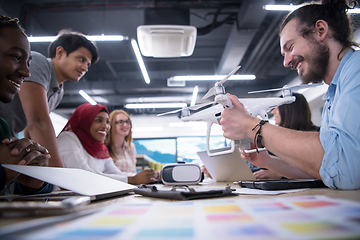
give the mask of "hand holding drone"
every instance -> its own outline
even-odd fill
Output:
[[[222,111],[225,109],[231,109],[234,107],[230,99],[226,95],[225,89],[223,85],[240,67],[239,65],[223,79],[220,81],[215,83],[214,87],[209,90],[204,96],[203,100],[213,95],[215,95],[214,101],[212,102],[191,106],[176,110],[160,114],[158,116],[174,113],[181,111],[181,120],[185,122],[190,121],[203,121],[207,122],[207,134],[206,136],[207,152],[209,156],[216,156],[231,153],[238,147],[243,150],[247,150],[250,149],[250,144],[253,140],[249,138],[239,140],[231,141],[231,147],[229,150],[221,151],[220,152],[210,148],[210,136],[212,124],[220,124]],[[314,84],[310,85],[295,86],[291,88],[286,86],[280,89],[263,90],[266,91],[272,91],[283,90],[283,98],[276,97],[270,98],[239,98],[239,100],[250,114],[255,117],[259,116],[264,120],[268,119],[267,111],[278,106],[291,103],[295,101],[295,97],[291,93],[291,89],[297,89],[306,88],[310,86],[317,86],[323,84]],[[190,115],[190,110],[197,110],[211,104],[216,104],[216,105]],[[255,92],[248,92],[251,93],[257,93],[263,91],[257,91]]]

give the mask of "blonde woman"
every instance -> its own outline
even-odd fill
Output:
[[[131,120],[129,114],[122,110],[114,110],[110,115],[110,129],[109,133],[106,138],[105,143],[109,151],[110,155],[114,161],[115,165],[123,172],[130,172],[136,174],[136,151],[135,146],[132,141],[132,125]]]
[[[107,146],[109,153],[113,160],[115,164],[119,169],[120,171],[125,172],[129,175],[132,174],[140,177],[143,176],[145,177],[139,180],[140,182],[145,183],[150,183],[151,181],[158,182],[162,179],[158,171],[153,172],[153,170],[149,169],[143,170],[136,175],[136,151],[134,143],[132,141],[132,123],[129,114],[123,110],[113,110],[110,115],[110,130],[106,137],[105,144]],[[150,181],[146,176],[146,173],[149,171],[156,174]]]

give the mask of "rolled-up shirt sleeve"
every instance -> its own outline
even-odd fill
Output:
[[[358,117],[360,113],[360,54],[353,55],[340,65],[332,83],[329,87],[328,91],[324,97],[326,101],[323,111],[322,126],[320,132],[320,140],[325,152],[320,171],[320,175],[324,183],[329,187],[336,189],[360,189],[360,121]]]

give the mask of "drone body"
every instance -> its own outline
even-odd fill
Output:
[[[211,152],[210,145],[210,138],[211,128],[212,124],[220,124],[222,110],[223,111],[225,107],[221,104],[217,104],[204,110],[200,111],[188,116],[182,116],[181,120],[185,122],[192,121],[203,121],[207,122],[207,133],[206,137],[207,143],[207,151],[209,156],[213,156],[225,154],[233,152],[235,147],[235,144],[232,140],[231,144],[231,148],[229,150],[218,152]],[[293,102],[297,99],[293,96],[290,96],[282,98],[239,98],[239,101],[243,104],[245,108],[252,116],[259,117],[264,120],[268,119],[267,111],[271,109],[284,104],[288,104]],[[250,149],[250,143],[253,139],[241,139],[239,145],[240,149],[245,150]]]
[[[158,116],[174,113],[182,111],[181,120],[185,122],[190,121],[203,121],[207,122],[207,133],[206,137],[207,141],[207,152],[209,156],[213,156],[231,153],[235,150],[235,142],[238,147],[243,150],[250,149],[250,144],[253,140],[249,138],[230,142],[232,147],[228,150],[219,152],[211,152],[209,145],[210,145],[210,133],[212,124],[220,124],[221,114],[224,109],[232,109],[234,107],[230,99],[226,95],[225,89],[223,85],[240,67],[240,65],[233,70],[223,79],[215,84],[202,98],[205,99],[214,95],[214,101],[212,102],[183,108],[183,109],[171,111],[166,113],[160,114]],[[240,98],[239,100],[250,114],[255,117],[259,117],[264,120],[268,119],[267,111],[271,109],[282,105],[291,103],[296,100],[295,96],[292,96],[291,90],[299,90],[305,88],[318,86],[323,84],[313,84],[311,85],[301,85],[292,87],[284,86],[283,88],[248,92],[253,93],[283,90],[282,91],[282,98],[278,97],[266,98]],[[216,105],[195,113],[191,115],[189,110],[196,110],[208,105],[213,104],[216,103]]]

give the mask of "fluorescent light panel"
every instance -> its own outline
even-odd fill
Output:
[[[148,85],[150,83],[150,79],[147,72],[146,68],[141,55],[138,45],[135,39],[131,39],[131,43],[135,54],[139,65],[145,81]]]
[[[300,7],[300,5],[273,5],[269,4],[271,5],[265,5],[264,8],[265,10],[270,11],[292,11]]]
[[[95,105],[98,103],[95,101],[87,94],[82,90],[81,91],[80,89],[79,94],[87,100],[90,104]]]
[[[185,107],[188,105],[185,103],[138,103],[136,104],[127,104],[126,103],[125,108],[129,109],[133,109],[154,108],[180,108]]]
[[[264,8],[265,10],[272,11],[291,11],[295,10],[303,5],[275,5],[269,4],[271,5],[265,5]],[[359,14],[360,12],[360,8],[356,8],[354,9],[348,9],[348,13],[355,14]]]
[[[92,35],[84,36],[88,39],[92,41],[122,41],[127,39],[128,38],[121,35],[107,35],[101,34],[103,35]],[[28,38],[29,42],[51,42],[55,40],[56,40],[57,36],[43,36],[35,37],[31,36],[29,37]]]
[[[221,80],[227,76],[225,75],[196,75],[194,76],[175,76],[170,78],[171,80],[176,81],[210,81],[214,80],[218,81]],[[233,75],[227,80],[255,80],[257,76],[253,75]]]
[[[173,96],[155,97],[146,97],[128,98],[126,99],[126,103],[165,103],[182,102],[186,102],[191,101],[191,96],[189,95],[185,95],[183,96]]]

